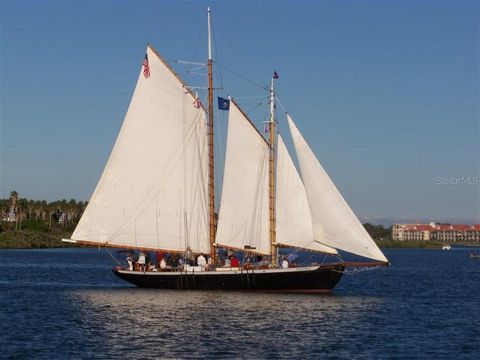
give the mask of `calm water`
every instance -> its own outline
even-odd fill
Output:
[[[200,358],[283,358],[362,359],[385,358],[480,359],[480,259],[468,259],[466,250],[432,250],[395,249],[384,251],[394,265],[388,268],[345,275],[333,294],[320,296],[246,293],[166,291],[137,289],[115,278],[111,271],[113,260],[104,250],[87,249],[15,250],[0,251],[0,357],[15,358]]]

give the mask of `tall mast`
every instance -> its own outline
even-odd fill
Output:
[[[209,6],[207,10],[208,14],[208,142],[209,164],[208,172],[209,174],[208,188],[209,224],[210,250],[210,255],[213,262],[216,262],[215,239],[216,226],[215,215],[215,203],[214,172],[214,128],[213,123],[214,119],[213,98],[213,82],[212,59],[211,12]]]
[[[274,117],[275,105],[274,83],[275,75],[272,77],[270,91],[270,110],[269,133],[269,205],[270,235],[270,242],[271,246],[270,248],[271,262],[272,266],[277,267],[277,256],[276,233],[275,203],[275,121]]]

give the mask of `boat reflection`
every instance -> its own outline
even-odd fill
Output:
[[[199,291],[163,291],[133,288],[118,288],[109,290],[91,289],[78,290],[70,294],[77,316],[86,330],[95,328],[95,333],[105,339],[107,346],[115,347],[119,351],[136,349],[137,355],[143,356],[178,357],[191,356],[244,357],[241,352],[248,351],[253,355],[276,356],[271,352],[280,350],[286,334],[289,338],[289,353],[294,354],[298,349],[299,355],[305,346],[324,342],[327,347],[331,339],[332,333],[341,333],[353,336],[365,326],[365,319],[383,305],[383,298],[328,295],[319,296],[292,294],[279,294],[239,292]]]

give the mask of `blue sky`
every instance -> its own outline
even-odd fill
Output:
[[[220,95],[234,95],[260,125],[266,106],[255,106],[261,99],[246,98],[266,95],[262,89],[234,74],[239,73],[256,83],[267,84],[274,68],[280,75],[278,86],[279,96],[318,157],[352,207],[362,219],[376,222],[436,220],[466,222],[480,221],[479,40],[479,1],[226,1],[21,1],[1,0],[1,132],[0,197],[7,197],[11,190],[17,190],[23,197],[52,200],[64,198],[88,200],[102,171],[127,109],[147,43],[151,42],[167,59],[204,61],[206,54],[206,6],[212,6],[217,61],[235,72],[222,68],[216,82],[225,88]],[[191,85],[203,86],[203,77],[188,75],[181,66],[179,71]],[[217,132],[222,135],[225,129],[226,114],[219,114]],[[280,118],[280,129],[286,128]]]

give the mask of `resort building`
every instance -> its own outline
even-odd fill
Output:
[[[480,242],[480,224],[469,225],[459,224],[439,224],[432,223],[428,224],[394,224],[392,227],[392,239],[402,241],[425,241],[429,240],[443,242],[455,242],[459,241],[466,242]]]

